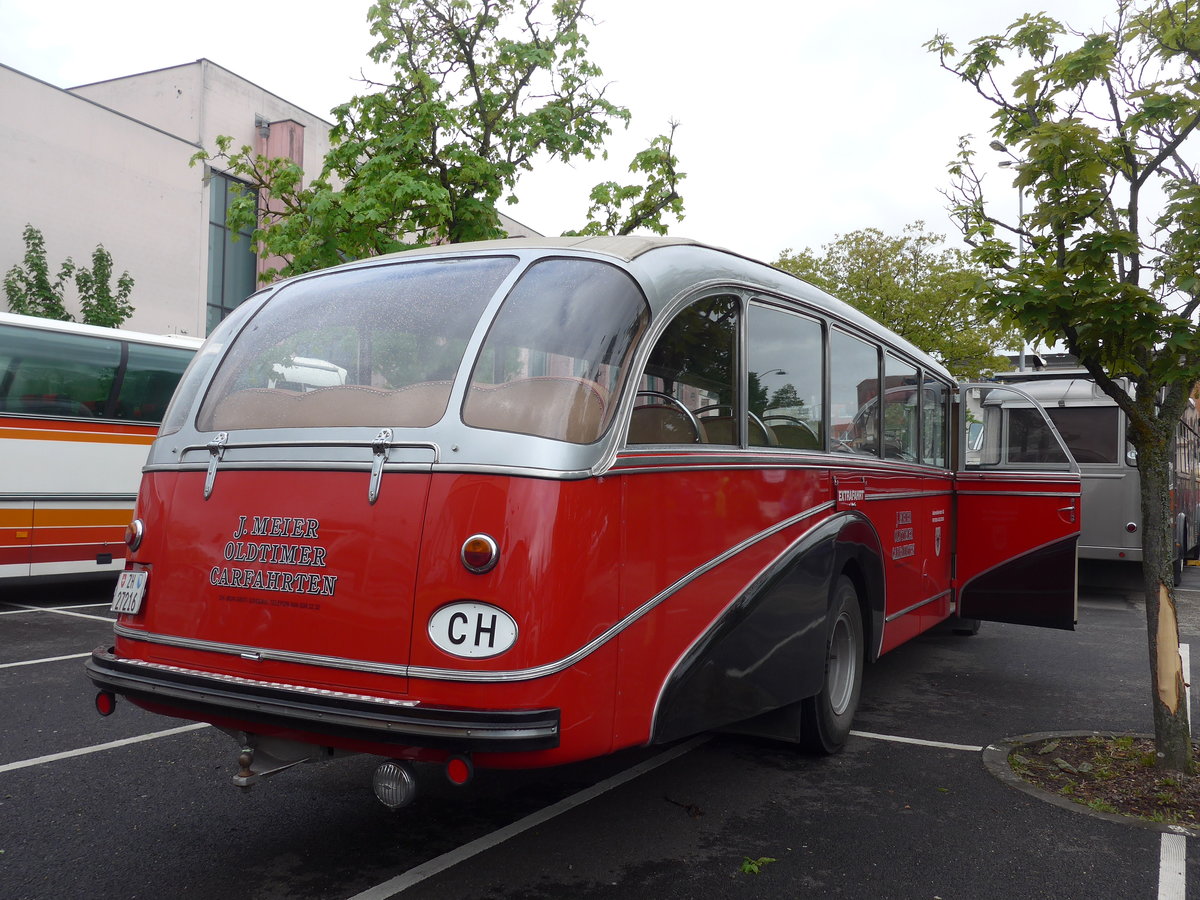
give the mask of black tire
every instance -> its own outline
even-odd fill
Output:
[[[841,575],[835,588],[830,610],[830,625],[824,671],[824,683],[820,694],[801,700],[801,745],[806,751],[822,754],[832,754],[841,750],[847,739],[859,703],[865,654],[862,616],[855,587],[849,578]]]

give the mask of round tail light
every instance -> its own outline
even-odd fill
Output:
[[[487,534],[477,534],[468,538],[463,544],[461,552],[461,560],[465,568],[474,573],[479,574],[486,573],[497,565],[499,557],[499,549],[495,540]]]
[[[136,551],[139,547],[143,539],[145,528],[143,520],[136,518],[130,524],[126,526],[124,534],[124,540],[130,551]]]

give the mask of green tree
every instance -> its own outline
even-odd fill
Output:
[[[1187,773],[1193,768],[1172,574],[1175,551],[1170,495],[1171,446],[1176,426],[1200,373],[1200,334],[1195,321],[1200,302],[1200,204],[1196,138],[1200,98],[1200,1],[1117,0],[1111,19],[1091,31],[1072,30],[1044,14],[1025,15],[1002,33],[978,38],[961,54],[944,34],[927,44],[944,66],[993,107],[993,148],[1011,154],[1016,187],[1026,197],[1023,216],[1003,219],[992,204],[970,139],[965,137],[951,166],[953,214],[988,277],[978,285],[982,299],[994,313],[1011,315],[1032,339],[1062,340],[1101,387],[1126,413],[1141,475],[1143,565],[1155,735],[1160,766]],[[1002,67],[1021,59],[1026,67],[1003,89]],[[1127,376],[1135,387],[1131,396],[1114,379]]]
[[[60,267],[57,276],[52,279],[48,262],[44,237],[40,230],[28,223],[23,230],[24,251],[23,262],[9,269],[4,280],[5,297],[10,311],[14,313],[67,321],[73,320],[64,305],[64,287],[70,280],[75,270],[72,260],[68,257]]]
[[[919,220],[905,227],[901,235],[888,235],[873,227],[838,236],[819,253],[807,248],[798,254],[786,249],[775,264],[821,287],[875,319],[939,360],[958,376],[973,377],[1006,366],[1007,360],[997,356],[997,346],[1016,343],[1017,332],[982,311],[972,293],[981,273],[966,251],[957,248],[939,249],[945,237],[928,232]]]
[[[93,251],[91,268],[79,266],[68,256],[61,265],[56,278],[51,279],[44,237],[39,229],[27,224],[23,232],[25,247],[23,263],[13,266],[7,273],[4,280],[5,296],[11,312],[73,322],[74,318],[66,309],[64,299],[66,285],[73,279],[79,295],[82,321],[87,324],[117,328],[133,313],[133,307],[128,301],[135,282],[127,270],[118,278],[116,293],[112,288],[113,261],[110,253],[100,244]]]
[[[301,169],[289,159],[268,159],[246,146],[234,151],[231,137],[218,137],[216,154],[198,153],[192,161],[217,162],[258,189],[234,197],[227,216],[230,228],[252,227],[262,255],[284,257],[285,267],[263,273],[264,280],[415,246],[503,237],[496,205],[502,198],[514,203],[517,180],[539,160],[594,159],[615,122],[628,123],[629,111],[609,101],[598,81],[602,71],[589,59],[584,0],[377,0],[367,17],[376,41],[369,58],[395,72],[390,83],[368,83],[369,91],[334,109],[331,147],[319,175],[305,185]],[[662,161],[639,157],[638,172],[664,172]],[[653,228],[654,218],[648,215],[638,224]],[[661,210],[679,212],[668,198]],[[655,142],[648,152],[663,153],[663,145]],[[641,203],[658,203],[644,194]]]
[[[113,328],[119,327],[134,311],[128,300],[134,286],[134,278],[125,270],[117,280],[116,292],[112,289],[113,263],[111,254],[101,245],[97,245],[92,255],[92,267],[75,266],[75,284],[79,293],[82,321],[88,324]]]
[[[804,401],[799,395],[793,384],[787,383],[772,394],[767,408],[772,409],[783,409],[800,410],[804,405]]]
[[[677,185],[687,176],[677,170],[678,160],[673,151],[674,135],[678,123],[672,121],[669,133],[654,138],[646,149],[637,154],[629,167],[630,172],[645,175],[645,184],[622,185],[612,181],[597,184],[590,193],[592,204],[588,212],[588,223],[581,230],[567,234],[588,235],[628,235],[640,228],[662,235],[667,233],[669,226],[663,220],[663,214],[673,214],[678,222],[683,220],[683,200]]]

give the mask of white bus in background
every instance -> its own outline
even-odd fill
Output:
[[[125,535],[147,453],[177,383],[203,341],[189,336],[159,336],[0,312],[0,583],[31,577],[118,572],[124,568]]]
[[[1085,370],[1053,370],[1039,373],[1006,373],[996,377],[1002,382],[1016,384],[1044,407],[1079,465],[1082,479],[1082,518],[1078,554],[1081,559],[1142,561],[1142,532],[1139,477],[1136,454],[1128,438],[1126,416]],[[1172,478],[1175,556],[1174,569],[1176,585],[1181,579],[1185,559],[1196,558],[1200,518],[1200,421],[1194,400],[1190,400],[1176,430]],[[984,425],[980,454],[1001,453],[1011,462],[1018,462],[1036,435],[1023,425],[1026,418],[1036,427],[1032,408],[1025,412],[1009,399],[990,411],[985,400],[982,414]],[[1117,380],[1128,390],[1126,380]]]

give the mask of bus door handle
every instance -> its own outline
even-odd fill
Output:
[[[1065,522],[1071,524],[1075,524],[1077,519],[1076,510],[1076,502],[1072,501],[1070,505],[1058,509],[1059,517]]]

